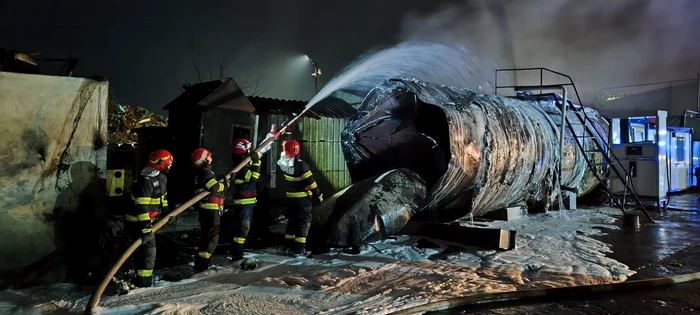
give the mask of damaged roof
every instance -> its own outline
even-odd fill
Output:
[[[234,79],[229,77],[207,82],[184,86],[185,91],[165,106],[163,109],[170,110],[189,107],[195,105],[205,107],[219,107],[240,110],[261,115],[277,114],[282,115],[293,115],[298,114],[306,107],[306,101],[280,99],[255,96],[246,96],[237,84]],[[345,100],[334,96],[330,96],[312,107],[306,114],[314,118],[326,117],[335,118],[349,118],[356,112],[355,108]]]
[[[251,104],[233,78],[228,77],[217,80],[195,84],[190,86],[186,85],[182,86],[185,90],[176,98],[166,105],[163,109],[170,110],[188,107],[194,105],[205,107],[218,107],[239,110],[247,112],[254,113],[255,109]]]

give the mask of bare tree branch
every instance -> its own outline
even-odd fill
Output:
[[[248,76],[244,82],[240,85],[240,87],[242,90],[247,89],[250,87],[249,82],[248,84],[250,77]]]
[[[194,37],[193,37],[190,42],[191,46],[191,51],[192,51],[191,55],[193,64],[197,73],[199,83],[202,83],[200,71],[197,64],[196,59],[196,55],[195,57],[196,52],[195,47]]]
[[[253,91],[251,94],[254,96],[256,96],[258,92],[259,82],[260,82],[260,78],[258,77],[254,86]]]
[[[259,85],[261,78],[257,79],[255,84],[253,85],[248,83],[249,79],[248,77],[243,83],[238,86],[243,90],[246,95],[254,97],[258,97],[262,95],[270,89],[269,87],[264,89],[263,91],[259,90]]]
[[[226,70],[233,60],[234,59],[229,59],[228,61],[224,61],[223,57],[219,65],[219,77],[222,78],[226,77],[224,72]]]
[[[210,74],[210,81],[214,80],[213,79],[213,74],[211,66],[210,58],[208,57],[207,56],[207,61]]]
[[[269,87],[265,89],[256,94],[255,96],[261,96],[271,88]]]

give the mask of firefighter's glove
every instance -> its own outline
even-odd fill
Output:
[[[256,152],[251,152],[250,155],[251,161],[254,163],[258,163],[260,159],[260,154]]]
[[[318,206],[322,204],[323,200],[323,197],[322,196],[318,196],[318,197],[313,199],[312,202],[312,203],[314,206]]]
[[[272,145],[275,141],[278,136],[279,136],[279,132],[274,131],[270,131],[272,132],[268,133],[264,141],[263,142],[268,140],[272,138],[274,140],[270,142],[267,145],[262,148],[261,147],[260,153],[263,154],[267,152],[271,149]]]
[[[224,186],[224,190],[226,190],[230,187],[230,183],[226,178],[225,176],[217,179],[217,180],[221,182]]]

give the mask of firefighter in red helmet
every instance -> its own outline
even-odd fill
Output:
[[[223,213],[224,197],[225,191],[229,186],[228,182],[221,177],[217,177],[211,168],[212,159],[212,155],[210,151],[204,148],[197,148],[191,155],[191,160],[195,169],[195,187],[199,188],[203,187],[210,193],[197,203],[196,207],[199,213],[199,220],[201,227],[201,232],[199,244],[194,266],[197,271],[203,271],[208,269],[210,258],[217,247],[219,238],[221,217]]]
[[[288,223],[285,235],[286,246],[291,249],[295,256],[299,256],[306,255],[306,239],[312,218],[312,201],[320,204],[323,200],[323,196],[319,189],[311,171],[307,163],[298,156],[300,152],[300,144],[295,140],[289,140],[284,143],[284,151],[277,163],[284,175],[287,185],[286,197],[288,198]]]
[[[167,179],[166,175],[170,169],[174,161],[171,153],[165,150],[157,150],[150,154],[147,166],[142,170],[132,185],[132,196],[135,206],[127,210],[125,216],[125,230],[131,239],[142,238],[142,244],[134,253],[134,263],[137,270],[137,277],[134,285],[142,287],[151,287],[153,280],[153,272],[156,256],[156,242],[152,230],[152,224],[161,212],[168,212],[167,189]]]
[[[261,149],[258,153],[250,151],[251,147],[251,143],[245,139],[236,139],[233,143],[233,161],[234,166],[247,157],[252,158],[249,162],[235,174],[233,179],[235,190],[233,201],[233,214],[234,218],[233,235],[233,241],[231,249],[232,260],[238,260],[243,258],[244,249],[244,245],[252,223],[253,211],[257,202],[257,181],[260,176],[261,163],[260,158],[271,148],[273,141]],[[274,131],[274,125],[272,129],[265,140],[271,138],[276,138],[278,133]]]

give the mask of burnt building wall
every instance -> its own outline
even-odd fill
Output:
[[[0,106],[3,110],[0,121],[0,242],[0,271],[14,271],[55,252],[72,254],[76,258],[90,250],[92,244],[86,244],[100,221],[103,212],[100,201],[104,194],[104,181],[106,164],[107,114],[108,82],[76,78],[0,72]],[[78,237],[76,230],[84,237]]]

